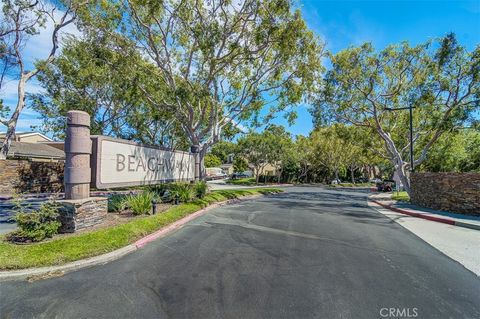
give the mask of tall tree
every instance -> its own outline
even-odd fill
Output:
[[[340,171],[347,167],[349,159],[349,147],[352,147],[345,140],[339,137],[334,126],[317,129],[311,133],[310,137],[313,149],[312,160],[312,164],[315,166],[322,166],[327,169],[333,174],[335,179],[338,180]]]
[[[265,134],[268,141],[269,148],[268,161],[271,165],[275,167],[277,176],[277,182],[280,183],[283,169],[287,167],[285,166],[293,160],[292,148],[293,150],[293,142],[290,134],[285,129],[285,127],[271,124],[265,130]]]
[[[295,143],[295,145],[293,149],[299,166],[298,181],[303,181],[307,180],[310,173],[313,167],[313,163],[314,159],[313,160],[314,153],[313,144],[311,138],[303,136],[297,136]]]
[[[294,11],[290,0],[197,1],[192,0],[155,1],[126,0],[115,4],[121,12],[120,26],[115,29],[126,33],[152,62],[152,66],[148,71],[151,78],[157,80],[159,86],[169,88],[169,94],[158,97],[145,88],[144,93],[153,105],[172,112],[182,127],[191,144],[198,146],[202,158],[210,146],[219,141],[222,132],[230,123],[259,118],[260,110],[270,105],[270,114],[282,110],[287,110],[293,120],[293,107],[315,89],[321,67],[320,59],[322,46],[314,35],[307,27],[298,10]]]
[[[51,132],[61,138],[65,131],[65,124],[64,117],[69,110],[74,109],[85,111],[91,115],[91,130],[93,134],[107,135],[134,140],[148,144],[155,144],[171,148],[183,148],[188,147],[185,136],[172,114],[164,110],[153,107],[144,97],[143,91],[139,87],[139,83],[160,95],[164,91],[156,85],[152,88],[152,82],[141,70],[151,65],[140,55],[131,42],[121,37],[114,39],[110,35],[98,31],[86,33],[82,39],[71,38],[67,40],[61,54],[38,76],[39,81],[46,91],[33,96],[33,107],[42,117],[44,130]]]
[[[337,120],[372,129],[383,141],[386,153],[400,178],[407,192],[411,192],[408,172],[411,168],[409,162],[408,111],[388,111],[397,108],[414,107],[414,128],[415,156],[414,165],[418,166],[424,161],[430,149],[446,130],[456,128],[471,120],[472,113],[479,108],[480,86],[480,45],[471,53],[457,43],[455,36],[451,34],[442,39],[412,47],[406,42],[388,47],[377,53],[369,43],[356,48],[350,48],[331,56],[332,68],[327,74],[325,88],[319,102],[312,112],[316,117],[332,115]]]
[[[232,142],[225,141],[221,141],[211,147],[210,152],[212,154],[218,157],[222,162],[223,163],[227,163],[229,155],[237,153],[236,152],[236,146],[237,145]]]
[[[248,164],[248,163],[243,157],[239,156],[235,156],[233,163],[234,172],[237,173],[242,173],[248,170],[249,169]]]
[[[4,139],[1,144],[0,159],[6,159],[12,139],[14,136],[17,123],[19,117],[25,107],[26,91],[26,85],[43,69],[53,61],[59,47],[59,32],[76,19],[75,6],[70,2],[51,2],[36,0],[2,0],[2,10],[0,14],[0,88],[6,79],[6,70],[8,70],[8,77],[18,80],[17,89],[17,101],[13,111],[0,102],[0,123],[8,128]],[[25,43],[31,38],[39,35],[40,31],[45,32],[48,23],[54,24],[51,34],[51,50],[43,60],[30,69],[24,56]]]
[[[206,168],[219,167],[222,163],[220,159],[216,156],[210,153],[205,156],[205,166]]]
[[[249,133],[238,139],[237,155],[247,160],[249,165],[253,166],[254,175],[258,184],[260,175],[264,172],[265,167],[269,164],[276,167],[277,171],[280,170],[282,157],[285,149],[285,139],[290,136],[285,132],[283,127],[272,125],[260,133],[254,132]]]

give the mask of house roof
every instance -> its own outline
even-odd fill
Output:
[[[15,132],[15,135],[18,137],[26,137],[36,135],[38,135],[49,141],[53,141],[52,139],[48,137],[43,134],[38,132],[33,132],[34,131],[30,132]],[[6,134],[6,132],[0,132],[0,138],[4,138]]]
[[[41,158],[54,159],[65,159],[65,152],[56,148],[43,143],[29,143],[12,141],[11,146],[8,153],[8,156],[15,157]],[[4,140],[2,139],[0,142]]]

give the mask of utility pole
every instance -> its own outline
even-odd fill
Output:
[[[410,127],[410,156],[411,168],[411,172],[414,172],[414,166],[413,141],[413,109],[410,103],[409,109],[410,117],[409,115]]]

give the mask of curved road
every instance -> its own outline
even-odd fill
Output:
[[[0,283],[0,318],[6,318],[408,318],[480,318],[480,282],[479,278],[388,218],[368,207],[366,201],[366,193],[307,187],[292,187],[282,194],[215,209],[167,237],[160,239],[117,261],[67,274],[61,277],[33,282],[12,282]]]

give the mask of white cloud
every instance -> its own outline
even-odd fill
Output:
[[[0,98],[7,102],[9,104],[16,103],[17,99],[18,85],[18,80],[12,79],[6,79],[6,80],[0,92]],[[40,93],[44,91],[44,90],[37,81],[33,80],[27,82],[25,89],[27,93],[32,94]]]
[[[32,130],[31,126],[39,126],[42,124],[42,120],[37,118],[33,118],[27,119],[29,118],[24,118],[22,113],[20,120],[19,118],[17,123],[16,132],[21,132],[30,131]],[[0,124],[0,132],[4,132],[6,131],[6,127]]]
[[[24,50],[27,64],[31,67],[33,67],[33,63],[38,60],[46,59],[50,53],[52,48],[52,36],[54,28],[54,22],[52,19],[48,19],[46,24],[44,28],[39,28],[39,34],[30,37],[26,43]],[[56,54],[58,55],[61,51],[65,39],[67,35],[72,35],[76,37],[81,37],[82,33],[78,30],[74,23],[71,23],[61,29],[59,36],[59,41],[60,47]],[[65,12],[57,11],[54,15],[55,20],[58,22],[61,18],[64,13]]]

